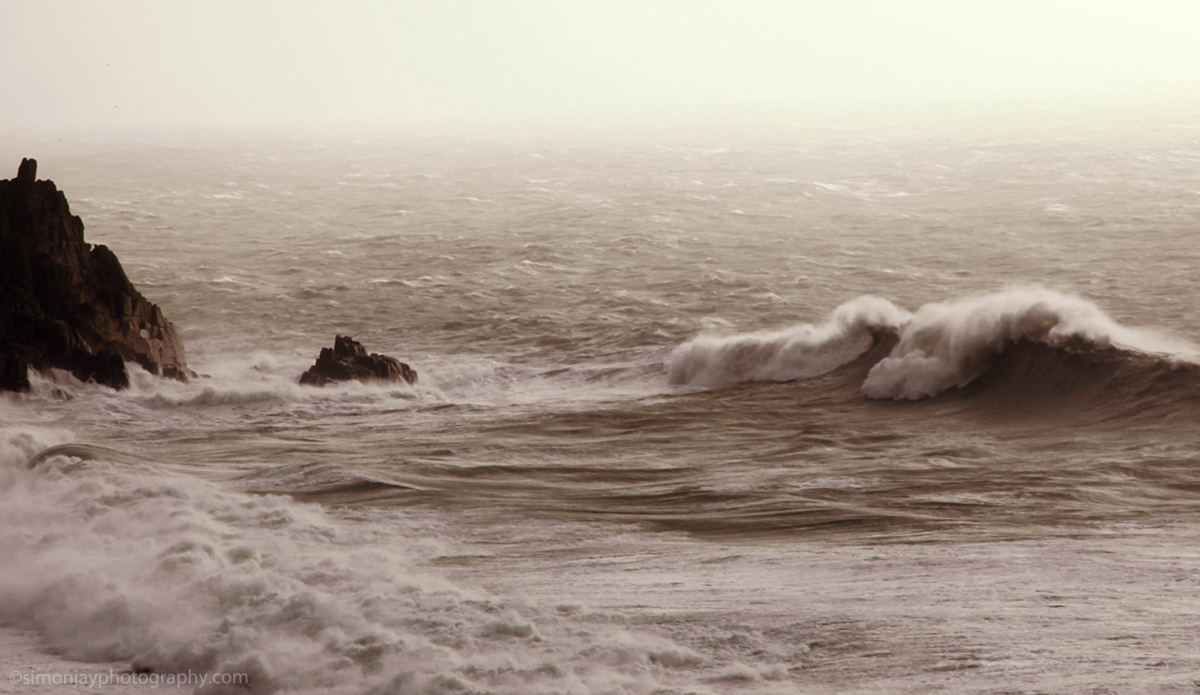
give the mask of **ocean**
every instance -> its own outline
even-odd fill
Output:
[[[85,222],[87,240],[113,248],[135,285],[176,324],[197,378],[183,385],[131,367],[131,389],[118,392],[56,373],[35,377],[32,393],[0,396],[0,692],[148,692],[166,686],[206,693],[626,694],[825,693],[1192,693],[1200,691],[1200,288],[1200,129],[1174,127],[894,133],[793,127],[733,136],[198,140],[168,145],[136,140],[32,155]],[[302,386],[296,380],[338,333],[413,366],[418,383]]]

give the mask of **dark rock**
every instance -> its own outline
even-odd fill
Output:
[[[21,392],[29,390],[30,386],[28,378],[28,366],[23,355],[11,347],[10,347],[0,352],[0,391],[12,391]]]
[[[51,180],[36,181],[36,161],[24,159],[15,180],[0,180],[0,390],[28,390],[28,369],[44,370],[52,367],[68,370],[79,379],[125,389],[130,382],[124,362],[132,360],[153,373],[186,381],[188,374],[183,347],[173,325],[133,287],[115,255],[105,246],[92,246],[84,241],[82,220],[71,214],[67,200]]]
[[[322,386],[330,382],[350,380],[367,381],[375,380],[388,381],[403,381],[410,384],[417,383],[417,373],[410,366],[391,357],[377,354],[368,354],[361,344],[349,337],[338,335],[333,348],[322,348],[315,364],[300,377],[300,384]]]
[[[108,385],[117,389],[123,389],[129,387],[129,376],[124,362],[120,356],[106,350],[101,350],[95,354],[80,350],[72,353],[71,373],[81,381]]]
[[[36,160],[29,158],[23,158],[18,170],[17,181],[24,183],[35,183],[36,179],[36,174],[37,164]]]

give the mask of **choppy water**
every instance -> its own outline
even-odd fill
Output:
[[[1111,132],[1013,138],[891,138],[800,132],[758,141],[576,144],[487,141],[408,143],[265,143],[167,148],[131,145],[100,154],[38,159],[85,221],[88,240],[113,247],[137,286],[177,324],[200,380],[184,386],[136,372],[130,391],[119,393],[53,376],[27,396],[2,398],[0,623],[36,632],[47,648],[69,659],[122,663],[162,673],[189,669],[251,673],[253,690],[422,693],[1193,692],[1200,669],[1200,484],[1196,427],[1200,412],[1200,316],[1195,279],[1200,260],[1200,143],[1191,129],[1126,136]],[[421,374],[417,386],[298,387],[295,380],[337,332],[410,363]]]

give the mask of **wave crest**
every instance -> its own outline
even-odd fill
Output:
[[[1111,352],[1108,369],[1123,370],[1127,382],[1145,370],[1128,360],[1138,354],[1172,371],[1177,364],[1200,365],[1200,348],[1181,338],[1151,329],[1126,326],[1111,319],[1090,300],[1041,287],[1026,287],[925,305],[912,314],[882,298],[867,295],[840,305],[823,325],[802,324],[780,331],[725,336],[701,335],[675,348],[667,365],[670,384],[711,387],[751,381],[788,381],[825,375],[852,363],[857,365],[838,380],[847,389],[874,399],[919,400],[971,384],[1021,343],[1031,343],[1055,350],[1050,357],[1038,352],[1039,377],[1027,372],[1034,367],[1008,367],[1012,379],[1049,380],[1048,374],[1071,373],[1085,368],[1065,357],[1069,352],[1095,362],[1101,351]],[[1028,389],[1039,385],[1026,383],[1011,386]]]
[[[1058,347],[1070,340],[1082,341],[1101,348],[1112,346],[1148,353],[1186,354],[1194,348],[1185,342],[1150,330],[1123,326],[1112,320],[1091,301],[1043,288],[1033,287],[971,297],[953,302],[928,304],[920,308],[902,328],[899,341],[891,353],[872,368],[862,386],[862,392],[870,398],[917,399],[931,397],[952,388],[965,386],[985,371],[993,358],[1011,344],[1025,339]]]
[[[874,332],[881,330],[896,330],[912,316],[885,299],[872,296],[863,296],[839,306],[826,323],[820,325],[800,324],[784,330],[727,336],[701,335],[677,347],[668,361],[668,380],[673,385],[719,386],[748,381],[787,381],[815,376],[832,370],[856,358],[870,348],[874,341]]]

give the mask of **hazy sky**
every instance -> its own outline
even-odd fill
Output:
[[[400,1],[218,0],[0,0],[0,131],[185,127],[394,127],[439,121],[461,123],[629,120],[711,114],[734,117],[743,112],[958,100],[1141,100],[1200,96],[1200,3],[1196,0],[869,0],[681,2],[650,0],[468,2],[457,0]]]

